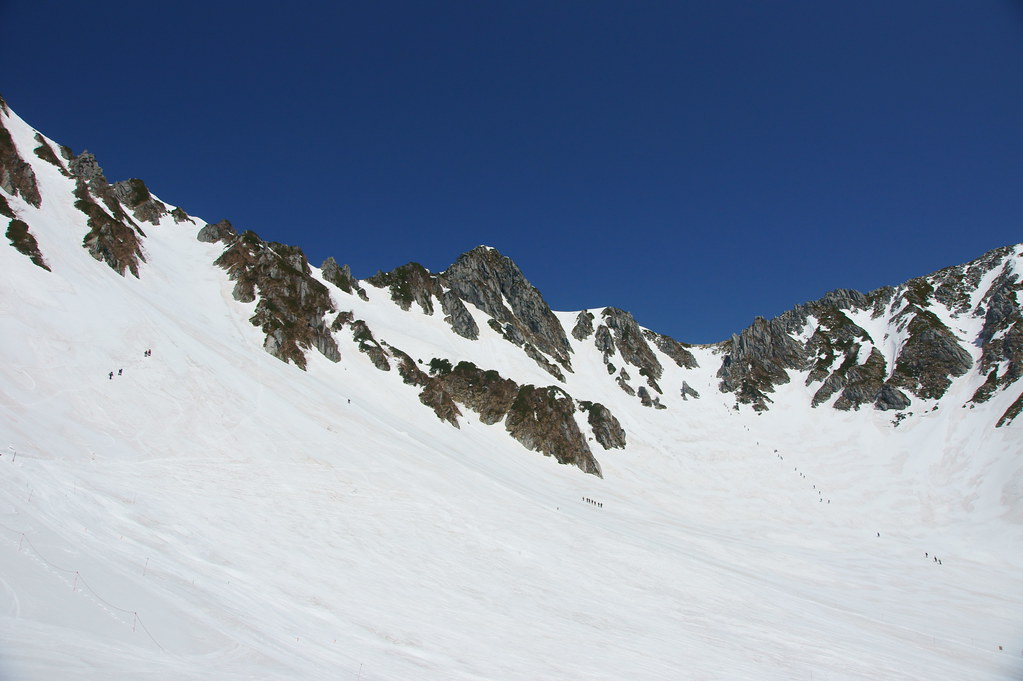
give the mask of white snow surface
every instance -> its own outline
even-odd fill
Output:
[[[625,450],[605,451],[592,441],[603,480],[521,448],[499,425],[486,426],[469,411],[457,430],[437,419],[395,372],[377,371],[345,332],[337,334],[343,360],[335,365],[312,350],[305,373],[268,355],[225,273],[211,264],[223,247],[194,239],[203,222],[144,224],[146,259],[138,278],[120,276],[81,248],[85,217],[69,204],[70,180],[31,154],[33,131],[14,115],[3,118],[41,184],[41,210],[7,197],[32,230],[53,272],[44,272],[12,247],[0,247],[0,678],[7,681],[146,679],[572,680],[1023,679],[1023,462],[1020,425],[993,427],[1016,394],[1000,394],[976,409],[960,408],[983,378],[971,375],[955,383],[937,411],[918,413],[895,428],[890,412],[811,409],[803,375],[778,389],[770,412],[735,411],[716,388],[719,359],[709,347],[693,348],[702,368],[683,371],[661,353],[664,387],[688,382],[702,397],[683,401],[675,387],[665,392],[666,410],[647,409],[613,385],[593,344],[577,342],[565,388],[575,398],[601,401],[620,419],[630,442]],[[368,303],[330,287],[338,308],[366,320],[375,335],[427,364],[432,357],[470,360],[521,382],[556,382],[521,352],[492,332],[475,309],[482,337],[474,342],[453,335],[439,313],[404,312],[372,286]],[[577,313],[557,313],[568,331]]]

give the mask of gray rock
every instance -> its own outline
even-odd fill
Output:
[[[885,383],[882,387],[875,402],[875,407],[881,411],[894,410],[901,410],[910,406],[911,402],[908,396],[900,390],[894,387],[889,383]]]
[[[594,316],[591,312],[584,310],[578,314],[576,324],[571,333],[576,340],[581,341],[591,336],[594,332],[593,322]]]
[[[626,447],[626,433],[615,416],[605,407],[599,403],[584,402],[579,402],[579,408],[587,413],[588,424],[598,443],[606,450],[618,448],[622,449]]]
[[[441,305],[445,320],[456,334],[471,340],[476,340],[479,336],[479,328],[471,314],[461,299],[451,290],[445,290],[440,297]]]
[[[237,233],[233,226],[228,220],[224,219],[214,224],[208,224],[199,230],[196,237],[198,241],[208,243],[225,242],[229,242],[237,237]]]
[[[567,370],[571,370],[570,354],[571,348],[563,328],[540,294],[525,278],[514,262],[493,249],[481,246],[459,257],[456,262],[440,275],[444,285],[451,289],[464,301],[472,304],[504,326],[511,326],[523,340],[550,357]]]
[[[339,266],[334,257],[328,257],[320,266],[322,276],[327,281],[346,293],[351,294],[359,294],[363,300],[369,300],[365,292],[361,287],[359,281],[352,274],[349,265]]]
[[[642,376],[652,379],[659,379],[664,369],[646,341],[645,337],[632,315],[620,309],[609,307],[604,309],[602,313],[603,323],[610,330],[616,348],[624,361],[637,367]]]

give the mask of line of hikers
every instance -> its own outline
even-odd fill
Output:
[[[152,350],[148,349],[144,351],[144,357],[152,357]],[[123,367],[117,370],[117,376],[123,376]],[[114,376],[114,372],[112,370],[108,375],[109,380],[112,380]]]
[[[600,502],[590,499],[586,497],[582,497],[583,501],[584,501],[599,508],[602,508],[602,502]]]

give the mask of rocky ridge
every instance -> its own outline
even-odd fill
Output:
[[[658,411],[701,396],[686,379],[699,365],[692,347],[639,326],[630,313],[613,307],[578,313],[569,338],[559,319],[511,259],[488,247],[478,247],[460,256],[448,269],[436,275],[415,262],[361,281],[330,257],[316,272],[298,247],[264,241],[251,231],[239,233],[227,220],[199,226],[195,239],[222,247],[213,262],[234,282],[232,296],[241,304],[255,304],[249,321],[264,333],[263,349],[280,360],[307,369],[307,353],[314,348],[332,362],[342,361],[337,334],[350,333],[357,349],[382,373],[396,369],[403,382],[420,388],[419,400],[442,420],[458,429],[467,409],[486,424],[503,423],[507,432],[525,447],[600,476],[600,466],[589,447],[586,429],[605,450],[626,447],[626,433],[610,410],[598,402],[574,398],[565,387],[574,354],[592,346],[602,360],[608,384]],[[716,373],[719,391],[758,411],[770,408],[776,388],[798,378],[811,393],[809,404],[844,410],[872,409],[897,411],[896,424],[915,403],[934,409],[955,381],[975,370],[985,379],[965,406],[973,408],[1016,386],[1023,371],[1023,336],[1016,249],[1007,246],[969,263],[865,294],[842,288],[769,320],[757,317],[751,326],[700,355],[722,358]],[[92,256],[123,275],[128,270],[138,278],[144,259],[142,222],[158,227],[169,213],[176,223],[194,222],[187,214],[156,199],[140,179],[109,184],[93,154],[53,146],[38,133],[30,155],[17,148],[6,128],[0,126],[0,213],[10,220],[7,235],[13,247],[44,269],[49,269],[29,226],[12,204],[39,207],[50,198],[40,195],[32,163],[49,163],[73,182],[73,205],[85,215],[89,230],[82,242]],[[428,371],[344,307],[345,295],[369,303],[368,286],[384,292],[404,311],[434,316],[439,309],[453,334],[474,342],[482,336],[479,320],[564,385],[523,384],[501,375],[499,366],[489,368],[453,358],[432,358]],[[983,319],[981,332],[968,338],[955,320],[967,318]],[[1023,394],[999,418],[998,426],[1008,425],[1023,409]]]
[[[816,388],[811,402],[814,407],[829,403],[838,410],[855,410],[867,404],[878,410],[905,410],[917,400],[939,401],[955,380],[974,369],[974,358],[968,347],[980,348],[979,370],[989,377],[970,402],[984,402],[995,391],[1013,385],[1020,376],[1023,327],[1017,293],[1020,289],[1013,248],[1007,247],[992,251],[969,263],[945,269],[895,287],[884,287],[866,294],[848,290],[836,290],[815,301],[802,304],[769,321],[758,317],[751,326],[719,346],[723,359],[718,374],[721,392],[734,393],[737,404],[748,404],[757,410],[767,409],[775,388],[792,380],[790,372],[805,373],[805,385]],[[956,320],[967,317],[984,318],[983,330],[975,338],[965,337],[954,328]],[[881,337],[872,336],[861,324],[885,329]]]

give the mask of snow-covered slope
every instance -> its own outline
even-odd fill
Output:
[[[812,368],[786,370],[789,382],[770,382],[770,408],[757,411],[720,387],[723,358],[734,356],[736,342],[688,348],[692,362],[650,336],[647,355],[620,311],[592,310],[594,332],[574,334],[581,313],[553,313],[571,349],[567,368],[556,358],[557,341],[514,324],[532,299],[494,287],[493,296],[464,306],[477,328],[476,340],[454,332],[439,297],[471,280],[465,275],[419,281],[435,288],[433,312],[367,282],[349,294],[311,267],[307,275],[325,288],[333,309],[321,314],[338,356],[317,335],[303,350],[305,371],[266,352],[281,311],[259,311],[271,294],[258,281],[253,301],[237,300],[240,272],[213,265],[236,240],[197,240],[206,223],[167,206],[147,222],[93,198],[138,237],[137,277],[82,245],[91,229],[66,158],[45,161],[35,131],[7,110],[0,115],[22,162],[31,168],[40,201],[0,176],[0,196],[32,235],[49,271],[12,246],[0,249],[0,542],[0,679],[163,679],[1018,679],[1023,673],[1023,450],[1018,422],[995,427],[1019,395],[1012,383],[995,386],[986,400],[971,401],[989,374],[976,367],[954,380],[940,399],[917,399],[905,410],[813,408]],[[521,386],[557,386],[570,400],[602,403],[625,431],[626,447],[605,449],[581,409],[570,413],[600,468],[600,477],[528,450],[500,419],[489,424],[458,400],[457,429],[420,400],[425,388],[402,377],[399,350],[428,376],[432,359],[471,362]],[[899,336],[895,295],[883,316],[846,308],[871,340],[855,351],[861,365],[878,345],[891,374],[908,335]],[[941,320],[967,342],[981,334],[986,318],[950,313]],[[998,274],[1020,258],[1018,246],[969,290],[973,310]],[[283,246],[252,243],[285,278]],[[493,254],[474,255],[498,279],[508,274]],[[518,316],[491,326],[497,300]],[[792,338],[807,344],[814,329],[793,324]],[[526,354],[549,340],[553,353]]]

